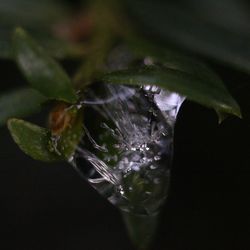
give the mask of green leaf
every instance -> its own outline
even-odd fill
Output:
[[[194,78],[198,78],[202,81],[207,82],[212,86],[216,88],[221,88],[221,91],[227,91],[223,85],[223,83],[216,73],[206,65],[199,60],[199,61],[192,57],[191,57],[172,49],[156,45],[148,40],[145,39],[132,32],[128,33],[130,34],[125,34],[125,38],[127,42],[136,55],[142,58],[146,56],[152,63],[160,64],[164,67],[170,69],[175,70],[186,73],[193,76]],[[229,114],[222,111],[215,109],[218,115],[219,121],[220,124]]]
[[[45,52],[25,31],[19,28],[14,32],[13,43],[14,55],[18,65],[21,70],[27,79],[31,86],[40,92],[45,96],[51,99],[61,100],[66,102],[73,103],[77,101],[77,97],[73,88],[71,84],[71,81],[63,69],[59,65],[58,63],[48,56]]]
[[[108,83],[121,84],[144,85],[156,85],[161,87],[181,94],[185,96],[189,99],[216,110],[222,112],[237,115],[235,116],[241,117],[240,109],[238,105],[234,100],[223,84],[218,78],[217,82],[212,81],[208,78],[206,79],[202,79],[198,76],[185,72],[175,69],[155,67],[149,67],[147,68],[128,70],[119,71],[110,73],[104,76],[102,80]]]
[[[30,123],[22,120],[16,119],[10,119],[8,122],[8,128],[14,140],[20,148],[21,150],[34,159],[47,162],[62,160],[62,158],[57,155],[49,150],[49,145],[51,136],[50,132],[46,129]]]
[[[137,55],[141,57],[145,57],[145,56],[149,57],[155,63],[161,63],[165,67],[171,69],[185,72],[206,81],[208,80],[212,83],[213,82],[220,85],[222,80],[206,65],[199,60],[198,60],[185,54],[169,48],[160,46],[156,44],[138,36],[132,33],[125,38],[133,51]]]
[[[73,59],[82,58],[83,55],[86,54],[86,48],[84,47],[80,44],[72,43],[58,39],[46,34],[38,34],[35,32],[31,32],[32,36],[37,40],[39,40],[39,42],[44,49],[48,52],[48,54],[54,58],[60,59],[69,58]],[[10,36],[10,32],[5,32],[0,30],[0,58],[13,60],[12,49],[12,45],[10,39],[5,39],[1,40],[1,38],[6,38]]]
[[[34,113],[39,111],[41,106],[41,105],[48,99],[35,90],[28,88],[25,88],[21,89],[15,90],[2,94],[0,97],[0,126],[4,125],[6,121],[10,118],[16,117],[19,118],[28,116]]]

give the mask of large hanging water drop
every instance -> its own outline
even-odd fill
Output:
[[[164,202],[167,196],[170,179],[170,173],[173,151],[173,145],[174,125],[178,111],[184,99],[182,96],[162,89],[156,86],[142,86],[138,87],[118,85],[101,84],[90,88],[85,91],[81,103],[84,108],[84,135],[73,156],[69,161],[73,166],[95,189],[112,203],[123,211],[127,212],[140,216],[155,216],[159,211],[160,207]]]

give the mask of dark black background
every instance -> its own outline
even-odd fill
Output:
[[[244,119],[230,118],[219,126],[215,112],[199,105],[186,101],[182,108],[176,125],[174,165],[172,171],[172,183],[168,201],[162,210],[160,225],[155,242],[154,249],[183,250],[219,250],[224,249],[245,250],[250,249],[249,229],[250,191],[249,141],[250,137],[249,126],[250,119],[249,102],[250,78],[246,75],[235,72],[231,69],[212,64],[211,66],[218,72],[242,107]],[[117,249],[126,250],[133,249],[129,241],[118,210],[106,201],[78,176],[76,172],[67,164],[46,164],[32,160],[21,152],[11,139],[6,128],[1,128],[0,134],[0,249],[21,250],[75,250],[84,249],[88,250]],[[13,63],[0,61],[1,75],[1,91],[22,85],[25,81],[22,77]],[[45,112],[40,115],[35,116],[30,120],[43,124]],[[71,62],[63,63],[69,71],[75,67]]]

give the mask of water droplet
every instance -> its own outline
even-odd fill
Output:
[[[155,178],[154,181],[155,184],[159,184],[161,182],[160,178]]]
[[[150,165],[150,169],[153,170],[157,169],[157,165]]]
[[[68,162],[71,163],[74,161],[74,156],[73,155],[68,158]]]
[[[138,165],[133,165],[132,168],[133,169],[131,170],[138,171],[140,170],[140,166]]]
[[[157,161],[158,161],[162,158],[158,155],[156,156],[154,156],[154,160]]]
[[[77,148],[74,155],[68,160],[78,172],[100,193],[116,206],[124,210],[137,213],[144,214],[156,213],[165,198],[170,177],[169,173],[172,159],[172,150],[174,122],[179,108],[184,99],[175,93],[173,93],[163,90],[156,86],[147,85],[140,88],[115,85],[101,84],[103,85],[94,88],[90,87],[84,94],[84,102],[86,105],[84,109],[84,116],[92,119],[85,119],[84,125],[85,135]]]
[[[152,66],[154,63],[152,58],[150,57],[145,57],[144,60],[144,64],[147,66]]]

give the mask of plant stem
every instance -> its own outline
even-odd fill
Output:
[[[84,88],[85,86],[90,84],[103,69],[105,69],[105,61],[108,54],[114,45],[115,37],[113,26],[115,21],[112,14],[116,10],[113,10],[113,5],[107,5],[107,3],[102,1],[96,0],[91,4],[90,9],[91,18],[92,18],[95,25],[93,35],[90,42],[91,46],[91,50],[85,58],[82,64],[79,68],[74,78],[74,85],[80,89]]]

